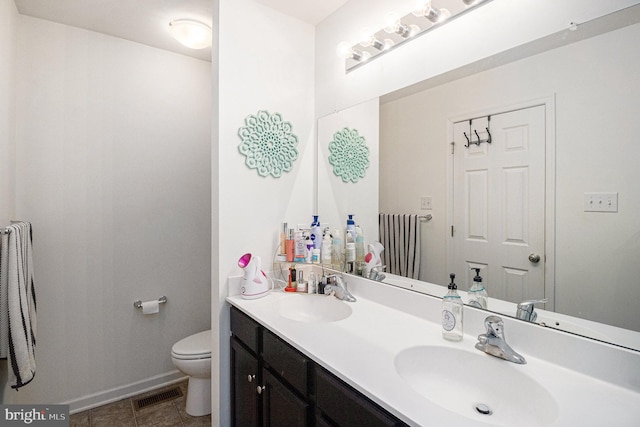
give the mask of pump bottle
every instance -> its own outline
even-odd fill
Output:
[[[479,274],[480,268],[471,268],[471,270],[475,270],[476,275],[473,279],[473,283],[468,292],[469,298],[468,304],[472,306],[485,309],[487,308],[488,296],[487,292],[482,282],[482,278]]]
[[[448,286],[448,293],[443,297],[442,316],[442,332],[443,338],[452,341],[461,341],[463,337],[463,303],[461,298],[457,292],[457,286],[454,282],[455,274],[450,274],[451,283]]]

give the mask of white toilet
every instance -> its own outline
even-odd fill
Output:
[[[203,416],[211,413],[211,330],[207,330],[187,337],[179,341],[173,345],[171,353],[173,365],[182,372],[190,376],[189,377],[186,404],[186,411],[189,415],[196,416]]]

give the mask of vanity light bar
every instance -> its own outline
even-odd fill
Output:
[[[438,27],[443,25],[447,22],[491,1],[492,0],[422,0],[413,11],[401,17],[392,19],[384,28],[374,33],[364,34],[360,42],[354,44],[346,42],[340,43],[337,50],[339,56],[345,59],[345,71],[351,71],[364,63],[397,47],[403,43]]]

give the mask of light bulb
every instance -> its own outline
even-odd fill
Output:
[[[203,23],[198,21],[187,19],[180,19],[169,22],[169,30],[172,36],[182,44],[193,49],[203,49],[211,46],[212,40],[212,32],[210,27]]]
[[[413,8],[412,14],[416,16],[420,17],[424,16],[424,11],[428,8],[430,8],[431,2],[431,0],[417,0],[415,3],[414,10]]]
[[[339,57],[343,59],[348,59],[352,57],[352,48],[350,44],[346,42],[341,42],[337,47],[336,52],[338,56]]]
[[[385,43],[376,38],[375,36],[370,33],[363,33],[362,38],[359,44],[363,47],[373,47],[378,50],[384,50],[385,48]]]
[[[420,31],[420,27],[417,25],[413,24],[408,27],[409,28],[409,32],[407,38],[413,37],[413,36],[417,35]]]
[[[401,24],[400,18],[399,18],[398,14],[394,13],[389,13],[386,18],[384,29],[384,31],[390,34],[396,33],[398,28]]]
[[[341,58],[346,59],[352,59],[358,61],[362,61],[367,59],[371,55],[367,52],[364,52],[356,50],[350,45],[346,42],[341,42],[338,46],[336,50],[337,55]],[[364,57],[368,55],[367,58]]]

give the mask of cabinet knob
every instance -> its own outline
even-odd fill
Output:
[[[255,378],[255,375],[253,375],[249,374],[247,379],[250,384]]]
[[[266,388],[266,386],[258,386],[257,388],[257,392],[258,394],[262,394],[262,393]]]

